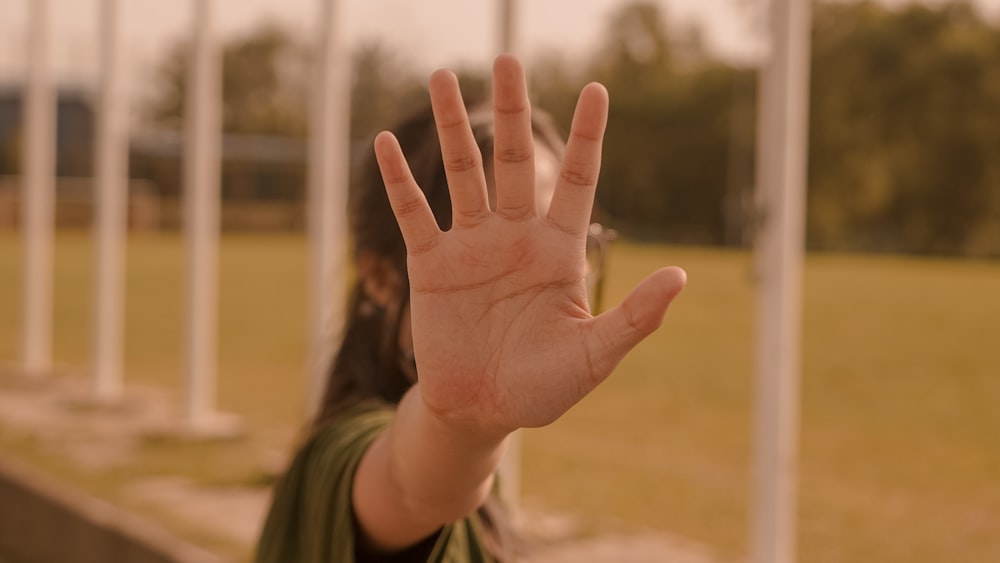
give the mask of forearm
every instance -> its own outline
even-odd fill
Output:
[[[402,548],[417,542],[446,524],[467,516],[485,500],[492,486],[494,473],[506,446],[506,434],[471,429],[465,426],[444,420],[428,409],[420,395],[420,388],[417,384],[404,397],[400,403],[393,423],[371,446],[362,460],[355,478],[353,498],[355,513],[365,537],[374,547],[389,550]]]

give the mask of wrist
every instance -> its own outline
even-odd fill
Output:
[[[424,416],[430,425],[443,436],[461,443],[466,447],[479,447],[494,448],[503,444],[508,436],[517,429],[484,420],[479,414],[479,410],[459,411],[438,408],[425,399],[419,381],[408,393],[420,406]]]
[[[478,450],[482,448],[492,449],[504,444],[507,437],[517,428],[509,428],[483,419],[477,410],[461,411],[442,409],[437,407],[425,399],[420,384],[416,383],[408,394],[418,404],[421,411],[422,417],[434,432],[449,440],[460,444],[464,447]]]
[[[393,482],[397,483],[401,499],[408,512],[441,524],[466,516],[483,502],[491,490],[494,474],[506,449],[506,433],[486,432],[447,416],[443,417],[427,406],[420,393],[418,384],[405,394],[398,407],[388,440],[391,453],[389,467]]]

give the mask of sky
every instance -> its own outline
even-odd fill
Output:
[[[349,43],[376,38],[413,55],[414,63],[429,69],[464,64],[485,64],[496,54],[498,41],[494,23],[498,2],[493,0],[340,0],[341,27],[346,31]],[[607,14],[625,2],[620,0],[519,0],[520,52],[527,59],[542,51],[559,51],[571,55],[586,52],[599,41]],[[193,0],[120,0],[124,10],[125,41],[130,72],[140,74],[163,55],[164,48],[186,35]],[[54,35],[54,63],[64,80],[91,81],[97,65],[97,23],[99,0],[50,0]],[[752,0],[659,0],[673,23],[700,21],[707,25],[710,43],[721,52],[740,57],[752,40]],[[213,0],[218,30],[224,37],[243,32],[270,20],[282,23],[311,38],[321,0]],[[20,75],[24,68],[27,0],[0,0],[0,79]]]
[[[413,64],[429,72],[433,68],[488,64],[497,51],[498,35],[494,26],[499,3],[495,0],[338,0],[339,12],[349,45],[374,38],[410,55]],[[518,0],[519,52],[528,63],[541,52],[558,51],[571,57],[593,50],[600,40],[608,14],[627,0]],[[129,82],[136,88],[147,82],[157,62],[163,58],[166,48],[188,34],[193,0],[119,0],[124,10],[124,46]],[[764,0],[658,0],[671,25],[698,24],[703,27],[708,45],[714,52],[734,60],[752,60],[760,50],[759,31]],[[54,37],[53,62],[61,82],[93,84],[96,76],[99,0],[49,0]],[[307,38],[313,37],[321,0],[213,0],[218,32],[223,38],[244,33],[268,21],[277,21]],[[0,0],[0,81],[16,80],[24,74],[26,45],[26,14],[29,0]],[[976,0],[990,17],[1000,17],[1000,0]],[[895,4],[903,0],[884,0]]]

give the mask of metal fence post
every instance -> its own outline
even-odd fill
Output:
[[[187,286],[187,356],[184,413],[186,423],[192,427],[204,426],[214,416],[216,385],[218,325],[218,247],[219,243],[221,123],[220,106],[220,56],[213,33],[213,0],[194,0],[192,45],[186,94],[184,160],[184,201],[185,233],[188,259]]]
[[[54,206],[55,201],[55,134],[57,98],[52,85],[50,54],[50,21],[48,0],[32,0],[29,4],[29,20],[27,81],[24,99],[24,150],[22,193],[23,208],[22,221],[24,273],[22,321],[23,325],[22,361],[25,374],[32,378],[40,378],[52,369],[52,330]]]
[[[802,281],[804,245],[806,163],[807,156],[810,7],[809,0],[771,0],[770,36],[772,41],[769,57],[761,72],[759,98],[757,188],[763,218],[757,242],[757,263],[759,284],[757,329],[758,335],[756,402],[756,452],[754,511],[751,521],[751,561],[758,563],[792,563],[795,559],[796,516]]]
[[[101,7],[101,89],[98,109],[97,138],[95,145],[94,210],[94,236],[96,251],[95,283],[94,288],[93,362],[94,392],[99,402],[114,402],[120,399],[122,390],[124,352],[123,339],[125,291],[124,282],[124,251],[127,227],[128,139],[127,111],[129,101],[123,89],[120,45],[120,0],[103,0]]]
[[[346,292],[346,249],[348,234],[346,223],[346,192],[349,179],[349,122],[351,84],[350,61],[343,38],[344,26],[339,25],[338,0],[322,0],[318,36],[320,50],[312,98],[308,169],[308,224],[310,245],[309,359],[306,407],[310,415],[316,414],[325,389],[326,375],[342,330]]]

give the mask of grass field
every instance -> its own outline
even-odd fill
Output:
[[[868,256],[813,255],[806,260],[799,545],[801,562],[1000,562],[1000,263]],[[608,299],[614,302],[645,274],[664,264],[679,264],[689,271],[689,286],[674,305],[663,328],[626,359],[614,377],[552,427],[525,433],[524,495],[549,507],[578,513],[594,526],[665,529],[715,546],[727,556],[745,554],[752,446],[753,284],[750,258],[743,252],[620,244],[614,247]],[[220,407],[242,414],[254,425],[295,426],[301,422],[304,363],[306,248],[301,236],[225,236],[221,252]],[[173,386],[180,382],[182,244],[177,236],[134,236],[129,245],[127,369],[129,380]],[[64,371],[86,372],[89,352],[90,237],[69,232],[57,238],[55,358]],[[10,234],[0,234],[0,363],[18,358],[20,285],[18,240]]]

